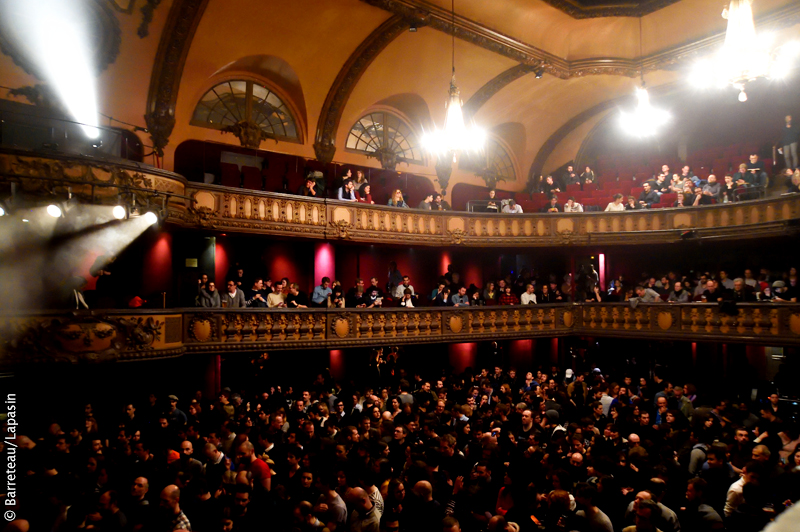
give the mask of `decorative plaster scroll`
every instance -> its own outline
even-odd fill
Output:
[[[329,91],[321,110],[320,117],[318,121],[314,147],[317,159],[326,164],[332,161],[336,149],[335,144],[335,139],[341,117],[349,97],[363,74],[372,62],[397,36],[410,27],[410,20],[420,19],[411,12],[405,17],[397,15],[390,18],[373,31],[359,46],[351,55],[341,69]]]
[[[209,0],[175,0],[171,7],[166,24],[162,32],[150,82],[145,120],[156,151],[159,155],[163,155],[163,149],[167,144],[175,123],[175,107],[183,70],[193,38]]]

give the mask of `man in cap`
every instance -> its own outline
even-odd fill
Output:
[[[171,427],[181,427],[186,425],[188,421],[186,414],[176,407],[179,400],[177,396],[173,395],[168,395],[169,406],[166,411],[166,416]]]

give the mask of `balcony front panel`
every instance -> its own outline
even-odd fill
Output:
[[[800,304],[743,304],[726,312],[717,304],[641,304],[609,303],[459,308],[270,310],[196,309],[22,313],[0,315],[0,365],[6,367],[27,363],[53,362],[74,363],[135,360],[168,357],[196,353],[239,353],[301,349],[330,349],[428,343],[444,343],[565,336],[636,338],[656,340],[730,342],[777,346],[800,346]]]
[[[197,201],[185,214],[170,219],[180,224],[230,231],[251,232],[370,243],[400,243],[431,246],[528,247],[563,245],[629,245],[677,242],[686,231],[695,231],[691,237],[733,239],[779,236],[793,229],[791,221],[800,218],[800,195],[787,195],[776,198],[682,209],[656,209],[616,213],[606,212],[545,214],[488,214],[453,211],[435,212],[302,197],[293,195],[257,192],[210,185],[190,184],[186,193]]]

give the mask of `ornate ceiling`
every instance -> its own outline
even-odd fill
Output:
[[[149,35],[140,36],[141,17],[129,16],[116,7],[121,35],[119,57],[98,77],[100,111],[124,121],[144,125],[147,114],[148,141],[163,149],[165,166],[171,169],[175,147],[188,138],[235,144],[236,138],[189,124],[196,102],[213,84],[235,75],[263,80],[298,108],[305,137],[300,142],[263,146],[267,149],[342,163],[378,164],[343,149],[349,127],[368,110],[389,108],[408,119],[417,131],[443,122],[445,97],[450,76],[451,35],[455,34],[456,75],[467,110],[480,125],[503,139],[514,151],[519,189],[535,160],[543,167],[558,166],[576,154],[583,137],[572,133],[607,108],[602,104],[631,94],[643,69],[651,88],[681,80],[683,66],[699,54],[707,53],[720,43],[726,25],[716,0],[643,0],[617,6],[604,0],[457,0],[455,24],[451,22],[450,0],[300,0],[266,3],[255,0],[165,0],[150,13]],[[796,33],[800,10],[796,0],[756,0],[753,6],[758,25]],[[0,57],[0,85],[14,88],[39,82],[4,55]],[[432,160],[426,165],[401,166],[397,169],[435,177]],[[460,181],[482,184],[479,178],[456,170],[450,186]],[[131,0],[126,4],[132,13],[151,5],[152,0]],[[625,15],[643,14],[640,52],[639,18]],[[565,161],[548,158],[552,151]],[[117,0],[94,0],[117,5]]]

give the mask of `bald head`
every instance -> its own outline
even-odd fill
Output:
[[[175,485],[169,485],[163,489],[160,495],[160,507],[167,509],[177,515],[180,511],[179,503],[180,497],[180,489]]]
[[[372,509],[373,504],[370,500],[368,495],[365,490],[359,487],[356,487],[347,492],[347,501],[354,506],[354,508],[362,512],[366,512]]]
[[[432,486],[429,482],[425,481],[419,481],[414,485],[413,491],[419,498],[425,501],[432,501]]]

